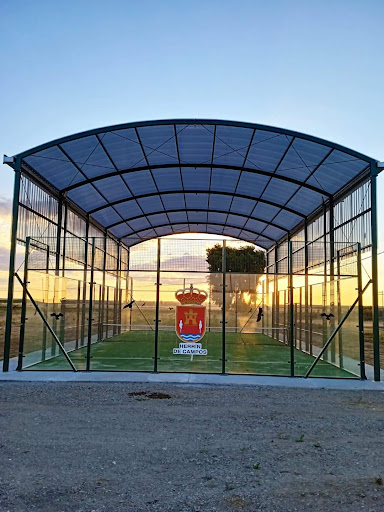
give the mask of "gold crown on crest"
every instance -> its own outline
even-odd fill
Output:
[[[180,289],[175,292],[175,296],[178,301],[182,304],[197,304],[197,305],[201,304],[206,300],[207,296],[207,292],[198,289],[193,287],[192,283],[189,288]]]

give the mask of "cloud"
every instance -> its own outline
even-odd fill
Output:
[[[0,271],[4,270],[8,270],[9,260],[9,249],[5,247],[0,247]]]
[[[0,217],[5,217],[6,219],[10,218],[12,209],[12,200],[8,198],[2,197],[0,195]]]

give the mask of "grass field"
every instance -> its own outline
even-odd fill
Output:
[[[237,374],[253,374],[290,376],[290,347],[264,334],[258,333],[248,334],[226,333],[226,372]],[[154,371],[154,331],[128,331],[91,345],[91,370],[128,371]],[[183,372],[220,373],[222,366],[222,338],[220,332],[210,332],[205,335],[202,341],[203,347],[209,350],[206,356],[173,355],[173,348],[177,348],[180,342],[175,333],[167,331],[160,331],[158,349],[158,371],[167,372]],[[357,376],[324,361],[319,361],[311,376],[322,377],[352,378]],[[70,368],[64,356],[60,355],[28,367],[31,370],[66,370]],[[304,376],[314,359],[312,356],[295,349],[295,375]],[[85,369],[86,357],[86,346],[68,352],[77,369],[81,370]]]

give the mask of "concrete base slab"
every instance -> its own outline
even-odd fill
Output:
[[[44,371],[25,371],[21,372],[12,371],[0,374],[0,381],[17,382],[100,382],[155,383],[167,383],[189,385],[241,386],[278,386],[288,388],[329,389],[352,390],[371,390],[384,391],[384,382],[375,382],[368,380],[364,381],[351,379],[297,378],[247,375],[224,375],[204,374],[170,373],[118,372],[94,372]]]

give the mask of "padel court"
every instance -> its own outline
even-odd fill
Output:
[[[376,178],[382,167],[376,160],[334,143],[289,130],[248,123],[212,120],[184,119],[131,123],[98,129],[57,139],[4,160],[15,170],[14,201],[3,371],[8,371],[11,358],[17,359],[17,370],[181,372],[266,375],[298,377],[366,378],[366,332],[370,331],[374,379],[380,380],[380,353],[377,250],[377,201]],[[16,261],[16,246],[22,251],[22,262]]]

